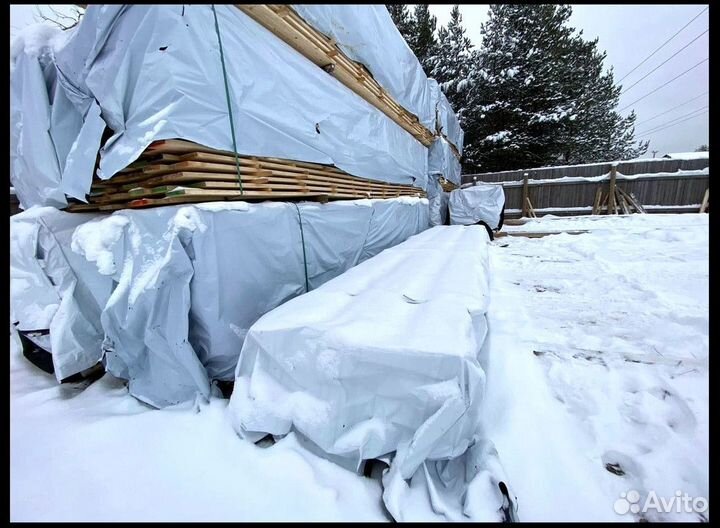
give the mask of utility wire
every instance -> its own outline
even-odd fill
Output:
[[[672,127],[676,125],[689,120],[700,116],[706,113],[708,111],[703,111],[703,112],[687,117],[686,118],[658,129],[642,134],[640,139],[646,138],[651,136],[658,132],[659,132]]]
[[[676,52],[663,62],[642,77],[633,84],[626,88],[621,93],[621,95],[625,93],[646,78],[651,74],[656,71],[662,66],[689,46],[698,39],[709,31],[707,28],[705,31],[696,37],[683,47]]]
[[[694,17],[672,36],[661,45],[657,48],[647,57],[625,75],[621,79],[617,81],[618,83],[622,81],[643,64],[668,43],[672,40],[681,32],[708,9],[709,5],[708,7],[706,7],[699,13]]]
[[[646,129],[645,133],[651,132],[656,129],[661,128],[678,120],[682,119],[698,112],[704,111],[709,105],[703,107],[687,113],[678,117],[672,119],[666,122]]]
[[[691,102],[698,99],[703,96],[709,93],[709,91],[705,91],[705,92],[691,99],[686,101],[683,103],[661,113],[657,114],[652,117],[634,124],[637,125],[636,126],[653,120],[656,118],[666,114],[676,109],[686,105]]]
[[[659,90],[677,79],[681,77],[690,71],[708,60],[708,58],[706,58],[665,83],[655,89],[632,102],[621,109],[617,112],[621,112],[643,99]]]

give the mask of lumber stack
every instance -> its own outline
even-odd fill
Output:
[[[237,157],[231,152],[216,150],[185,140],[161,140],[151,144],[136,161],[108,180],[93,180],[87,204],[76,202],[66,207],[69,212],[81,212],[97,210],[109,211],[127,208],[141,208],[188,203],[230,200],[313,200],[379,198],[393,198],[403,196],[425,197],[423,190],[407,185],[391,184],[352,176],[332,166],[273,158],[246,156]]]
[[[595,198],[592,211],[592,215],[603,214],[622,214],[645,213],[646,211],[636,198],[633,193],[629,193],[617,186],[611,186],[613,188],[605,194],[602,187],[598,187]]]
[[[289,5],[259,4],[236,4],[238,8],[307,58],[333,76],[350,89],[382,112],[428,148],[434,140],[434,134],[420,123],[418,117],[403,107],[378,83],[364,66],[348,58],[330,37],[329,38],[306,22]]]

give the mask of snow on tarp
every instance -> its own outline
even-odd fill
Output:
[[[396,244],[429,227],[427,199],[401,198],[389,200],[359,200],[325,204],[268,202],[260,204],[226,202],[123,211],[80,225],[73,235],[72,249],[97,265],[98,271],[118,283],[101,314],[106,367],[113,375],[129,380],[130,393],[149,404],[159,408],[210,393],[210,379],[232,379],[247,330],[262,314],[306,291],[306,262],[308,287],[312,289],[389,246]]]
[[[502,185],[484,184],[477,184],[473,186],[454,190],[450,193],[449,204],[450,224],[469,225],[483,221],[492,229],[499,229],[501,220],[501,216],[505,203],[505,197]]]
[[[99,176],[105,180],[132,162],[154,140],[181,138],[222,150],[233,150],[221,61],[212,10],[210,5],[90,5],[81,21],[47,66],[57,78],[50,87],[37,60],[23,51],[17,51],[11,85],[13,104],[11,113],[13,180],[24,207],[39,204],[65,206],[62,190],[81,200],[88,188],[105,123],[114,133],[101,149]],[[384,114],[232,5],[220,5],[216,7],[222,41],[239,153],[331,164],[353,175],[389,182],[424,187],[427,171],[427,149]],[[57,124],[50,118],[54,105],[53,89],[70,125],[62,127],[63,148],[55,150],[46,131],[55,138]],[[39,133],[24,134],[25,129]]]
[[[449,181],[459,186],[461,182],[461,164],[453,152],[449,142],[442,137],[438,137],[429,148],[428,163],[428,170],[430,174],[439,173]]]
[[[483,227],[439,226],[423,232],[336,277],[319,288],[285,303],[262,317],[248,331],[237,368],[235,385],[229,407],[237,432],[253,441],[267,434],[284,435],[295,429],[328,456],[344,459],[359,468],[361,461],[395,453],[389,471],[383,476],[385,505],[396,520],[404,520],[406,508],[418,486],[433,490],[433,511],[450,519],[463,518],[463,512],[488,511],[473,501],[486,502],[496,514],[502,501],[496,496],[473,493],[473,481],[480,471],[476,451],[482,451],[479,410],[486,376],[478,358],[487,333],[486,317],[488,282],[487,233]]]
[[[396,27],[385,5],[359,5],[297,4],[292,7],[302,18],[316,29],[328,36],[334,38],[338,46],[349,58],[364,65],[371,73],[373,77],[399,104],[419,118],[420,123],[431,131],[435,131],[435,110],[431,103],[431,92],[428,80],[418,60]]]
[[[71,238],[75,228],[97,216],[93,214],[75,214],[63,213],[52,207],[36,207],[10,217],[10,302],[12,317],[20,330],[50,330],[50,344],[56,377],[59,381],[93,366],[100,360],[103,335],[100,322],[100,313],[111,292],[113,280],[98,273],[95,266],[71,251]]]

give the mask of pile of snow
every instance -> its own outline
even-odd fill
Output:
[[[673,153],[669,153],[663,156],[663,158],[678,159],[688,160],[699,159],[709,159],[709,151],[702,151],[700,152],[695,152]]]
[[[491,250],[490,358],[486,399],[487,435],[493,440],[518,499],[520,519],[536,521],[611,520],[702,520],[698,513],[615,513],[614,505],[633,490],[639,494],[641,508],[652,492],[669,502],[678,490],[693,497],[708,497],[709,431],[709,305],[708,214],[658,215],[611,217],[543,218],[505,229],[524,231],[589,230],[585,235],[558,234],[541,238],[509,237],[497,240]]]
[[[63,31],[56,27],[45,23],[36,23],[25,26],[11,42],[10,53],[11,71],[18,56],[22,54],[32,57],[42,58],[62,48],[71,33],[71,30]]]

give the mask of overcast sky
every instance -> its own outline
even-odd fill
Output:
[[[669,152],[687,152],[709,142],[709,115],[706,108],[709,103],[709,61],[705,62],[656,92],[636,103],[635,101],[709,56],[709,33],[705,33],[661,67],[620,96],[620,108],[633,104],[621,114],[626,115],[633,107],[637,113],[636,139],[651,139],[647,157],[652,157],[652,150],[657,150],[657,157]],[[624,76],[704,9],[706,5],[573,5],[572,25],[583,32],[583,36],[588,39],[599,38],[598,47],[607,51],[606,67],[613,67],[616,81]],[[706,10],[640,67],[622,81],[627,88],[709,28],[709,16]],[[461,5],[460,9],[468,35],[475,45],[480,44],[480,26],[487,18],[488,5]],[[35,21],[33,16],[34,6],[14,4],[11,8],[11,36],[15,35],[17,30]],[[439,26],[448,22],[451,5],[431,5],[430,10],[437,17]],[[651,130],[692,115],[698,116],[656,132]],[[687,104],[656,118],[655,116],[691,100]],[[53,5],[60,10],[67,10],[68,6]]]

